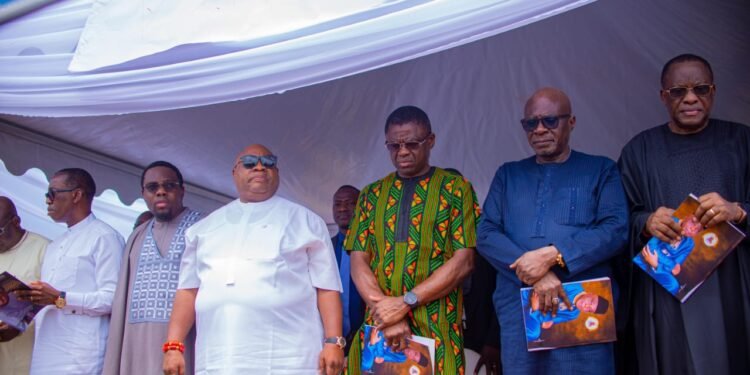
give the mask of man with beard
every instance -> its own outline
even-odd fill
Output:
[[[351,221],[359,194],[359,190],[353,186],[347,185],[342,185],[335,193],[333,199],[333,212],[334,220],[339,230],[337,234],[331,238],[336,256],[343,289],[342,296],[343,318],[343,334],[349,344],[353,335],[358,329],[363,322],[364,308],[363,301],[359,295],[350,275],[351,271],[350,255],[342,249],[348,228]],[[347,353],[349,346],[347,345]]]
[[[187,230],[186,237],[187,246],[182,260],[179,283],[164,349],[163,369],[165,374],[184,374],[184,341],[191,327],[197,323],[195,373],[260,374],[339,374],[343,366],[345,340],[342,336],[341,284],[327,226],[321,218],[308,209],[276,195],[279,185],[278,158],[265,146],[257,144],[246,147],[235,159],[232,173],[239,198],[217,210]]]
[[[722,222],[734,222],[744,233],[748,231],[747,213],[750,207],[750,129],[746,125],[710,118],[716,88],[710,64],[702,57],[685,53],[669,60],[662,69],[660,97],[669,115],[669,122],[639,133],[623,149],[619,163],[631,212],[630,259],[639,253],[651,236],[665,242],[672,242],[680,237],[681,227],[673,219],[674,210],[691,193],[699,197],[700,206],[694,214],[703,226],[710,227]],[[634,331],[638,368],[642,374],[750,374],[750,250],[746,239],[732,252],[691,296],[682,304],[644,272],[632,270],[632,327]]]
[[[151,374],[161,372],[163,355],[160,347],[166,339],[167,328],[179,277],[179,268],[185,245],[185,230],[201,218],[200,213],[183,206],[184,188],[182,175],[176,166],[164,161],[157,161],[144,168],[141,177],[142,195],[153,217],[136,228],[127,241],[114,300],[105,360],[104,374]],[[193,337],[186,339],[186,374],[193,374]]]

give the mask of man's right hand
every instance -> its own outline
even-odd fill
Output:
[[[169,350],[164,354],[163,365],[163,369],[164,375],[185,375],[185,360],[183,354],[177,350]]]
[[[556,316],[558,310],[558,306],[561,301],[565,302],[567,306],[572,306],[562,286],[562,284],[558,277],[552,272],[548,272],[536,283],[533,286],[533,291],[537,293],[539,297],[540,311],[544,314],[550,313],[554,316]]]
[[[395,324],[385,328],[381,332],[386,340],[386,344],[394,351],[403,351],[408,345],[406,341],[407,338],[411,338],[412,333],[406,319],[403,319]]]
[[[21,332],[18,330],[1,321],[0,322],[0,342],[10,341],[11,340],[18,336]]]
[[[679,225],[673,218],[674,210],[666,207],[659,207],[656,211],[649,216],[644,227],[644,234],[656,237],[662,241],[667,242],[671,242],[680,238],[681,229]]]

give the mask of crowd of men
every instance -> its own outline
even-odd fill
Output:
[[[577,121],[570,97],[558,88],[540,88],[526,102],[521,123],[534,156],[500,165],[481,209],[471,183],[457,171],[430,165],[430,153],[438,138],[426,113],[414,105],[396,108],[384,122],[385,145],[395,171],[361,189],[345,184],[334,192],[332,205],[337,234],[331,238],[325,222],[311,210],[278,196],[281,159],[260,143],[240,150],[231,168],[238,198],[206,216],[183,205],[184,183],[180,170],[170,162],[156,161],[143,170],[140,183],[147,210],[126,242],[113,228],[95,217],[90,208],[97,188],[91,174],[80,168],[61,169],[52,176],[46,196],[48,216],[68,229],[52,242],[23,228],[12,199],[0,196],[0,272],[8,271],[31,287],[14,297],[42,307],[26,332],[0,322],[0,374],[340,374],[359,374],[368,334],[376,327],[392,352],[406,351],[413,335],[435,339],[434,374],[464,374],[468,364],[491,374],[709,374],[750,374],[750,255],[747,242],[742,242],[684,304],[629,262],[652,236],[668,242],[679,238],[681,228],[671,215],[688,193],[699,195],[700,206],[694,215],[704,228],[730,221],[746,232],[750,197],[750,127],[710,118],[716,88],[710,64],[699,56],[684,54],[669,60],[661,71],[661,95],[669,121],[638,134],[624,147],[618,162],[571,149],[569,142]],[[554,314],[561,300],[573,298],[562,283],[605,277],[611,278],[618,317],[618,341],[528,352],[519,289],[532,286],[538,314]],[[467,364],[465,347],[481,354],[478,363]],[[584,305],[567,302],[572,310]]]

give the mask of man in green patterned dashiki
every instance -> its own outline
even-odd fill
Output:
[[[365,187],[360,194],[344,247],[350,252],[352,278],[367,307],[364,324],[377,326],[383,333],[389,346],[399,352],[407,347],[406,339],[413,335],[435,339],[435,374],[464,374],[464,353],[461,321],[463,309],[461,282],[471,272],[474,262],[476,238],[476,226],[479,215],[479,208],[473,188],[466,179],[429,165],[430,151],[436,142],[427,113],[416,107],[406,106],[393,111],[386,121],[385,129],[386,147],[396,171]],[[354,338],[349,355],[348,373],[360,374],[363,326]]]

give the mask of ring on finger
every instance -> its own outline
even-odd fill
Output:
[[[713,216],[717,215],[716,214],[716,211],[712,208],[707,211]]]

